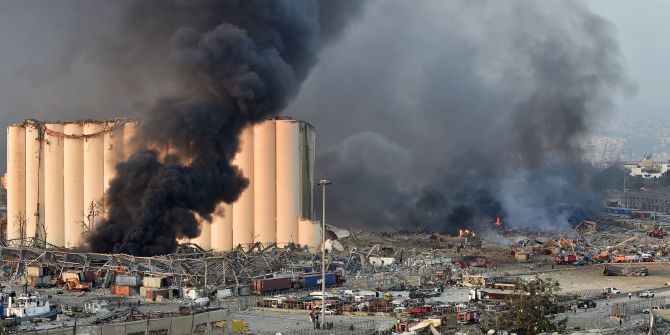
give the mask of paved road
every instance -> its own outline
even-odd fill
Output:
[[[313,325],[309,322],[309,317],[307,313],[292,313],[268,311],[248,310],[246,311],[236,312],[229,314],[230,319],[241,319],[248,323],[250,332],[287,332],[312,329]],[[333,316],[326,316],[326,321],[330,322],[334,322],[334,325],[345,324],[368,321],[376,321],[379,329],[387,329],[396,320],[388,317],[356,316],[335,315]]]

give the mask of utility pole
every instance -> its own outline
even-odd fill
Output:
[[[321,320],[321,328],[325,323],[325,262],[325,187],[333,183],[325,179],[321,179],[317,184],[322,186],[322,299],[321,312],[322,316]]]
[[[622,203],[621,207],[627,208],[626,193],[626,185],[627,173],[625,165],[625,163],[624,162],[624,167],[623,186],[623,190]]]

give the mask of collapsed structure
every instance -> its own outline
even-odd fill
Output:
[[[97,222],[106,215],[105,193],[116,173],[115,165],[125,160],[142,145],[134,140],[138,127],[138,120],[117,119],[113,120],[84,120],[61,122],[45,122],[30,120],[7,127],[7,163],[8,213],[7,238],[21,240],[32,238],[60,247],[75,247],[80,245]],[[237,153],[234,162],[249,180],[249,186],[234,204],[221,204],[211,223],[201,222],[201,235],[192,241],[206,249],[231,250],[237,245],[248,246],[256,242],[285,244],[294,243],[315,247],[319,244],[320,228],[314,223],[312,190],[314,183],[315,133],[311,124],[286,117],[277,117],[248,128],[241,135],[241,150]],[[148,147],[156,149],[163,155],[170,153],[169,143],[146,143]]]

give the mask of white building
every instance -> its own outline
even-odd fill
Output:
[[[625,169],[628,170],[631,176],[640,176],[645,179],[654,179],[661,178],[664,174],[670,170],[670,162],[654,162],[653,159],[652,154],[648,153],[644,155],[642,160],[638,162],[633,162],[625,163]]]

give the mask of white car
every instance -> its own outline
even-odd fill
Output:
[[[325,314],[328,315],[336,315],[337,313],[336,311],[327,307],[325,310]],[[316,311],[317,314],[319,314],[321,313],[321,309],[319,308],[317,308]]]
[[[620,293],[620,290],[619,290],[614,287],[609,287],[604,289],[605,292],[611,294],[616,294]]]
[[[643,298],[652,298],[656,295],[652,292],[648,291],[643,291],[645,292],[640,293],[640,297]]]
[[[666,309],[662,306],[653,306],[651,309],[654,310],[664,310]],[[649,308],[645,308],[643,311],[644,314],[649,314],[650,312],[650,310]]]

